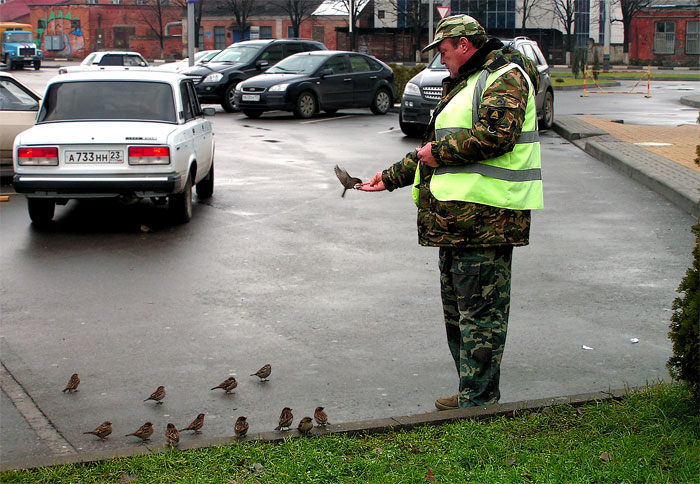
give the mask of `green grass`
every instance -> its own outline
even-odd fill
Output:
[[[700,72],[661,72],[652,70],[651,77],[651,81],[658,80],[700,80]],[[599,79],[618,80],[640,80],[643,76],[646,83],[645,73],[639,72],[634,72],[618,71],[609,73],[599,72]],[[572,71],[553,71],[552,77],[557,78],[574,79]],[[582,83],[583,77],[583,73],[579,73],[579,79]],[[647,71],[644,67],[637,69]]]
[[[278,444],[248,442],[200,450],[178,451],[85,464],[68,465],[0,474],[0,483],[76,483],[105,482],[160,483],[178,482],[205,483],[417,483],[510,482],[517,483],[612,482],[687,483],[700,481],[700,435],[698,415],[690,393],[679,384],[659,384],[640,392],[632,392],[623,401],[592,404],[576,409],[569,406],[559,406],[540,412],[484,421],[464,421],[447,425],[419,428],[409,431],[358,437],[332,436],[288,440]]]

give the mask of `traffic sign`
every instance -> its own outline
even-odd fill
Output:
[[[446,17],[449,14],[450,10],[450,6],[436,6],[436,7],[441,18],[441,19]]]

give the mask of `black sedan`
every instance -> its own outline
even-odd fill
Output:
[[[328,113],[335,113],[338,109],[364,107],[369,107],[374,114],[385,114],[392,107],[394,99],[394,78],[392,68],[373,57],[360,53],[340,51],[313,51],[296,54],[286,58],[269,68],[266,72],[238,84],[235,94],[235,104],[247,117],[258,118],[263,112],[274,110],[292,111],[297,117],[308,118],[322,110]]]

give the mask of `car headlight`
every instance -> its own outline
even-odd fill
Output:
[[[213,73],[209,75],[204,79],[204,82],[213,83],[219,82],[222,78],[224,76],[220,73]]]
[[[414,95],[417,96],[421,96],[420,89],[415,83],[408,82],[405,86],[404,90],[404,94]]]
[[[289,83],[284,83],[286,84],[278,84],[271,87],[270,87],[269,91],[272,92],[281,91],[285,91],[289,85]]]

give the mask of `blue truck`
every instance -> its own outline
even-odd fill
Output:
[[[33,38],[33,31],[31,25],[11,22],[0,22],[1,54],[2,61],[7,65],[8,70],[26,66],[31,66],[36,70],[40,69],[43,57],[43,53],[37,46]]]

